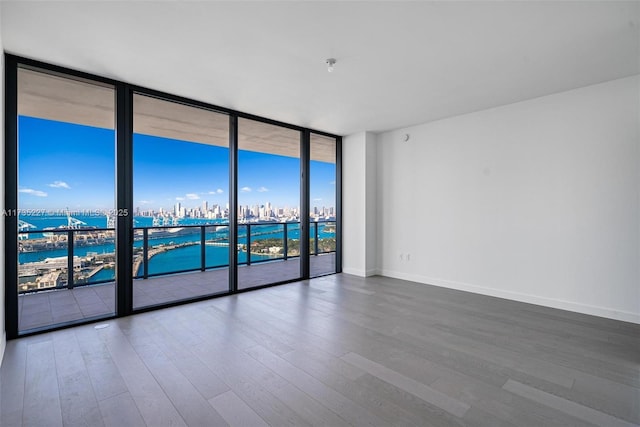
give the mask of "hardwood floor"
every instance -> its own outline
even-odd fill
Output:
[[[640,325],[621,322],[382,277],[361,278],[339,274],[117,319],[8,342],[0,374],[1,426],[213,426],[224,425],[247,426],[386,426],[391,425],[446,426],[632,426],[640,424]]]

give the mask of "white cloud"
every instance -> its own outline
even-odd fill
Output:
[[[196,200],[200,199],[199,195],[194,193],[189,193],[185,195],[186,199],[191,200]]]
[[[243,192],[250,192],[253,190],[249,187],[242,187],[241,190]]]
[[[329,184],[332,185],[336,185],[336,181],[330,181]]]
[[[182,201],[186,199],[183,197],[176,197],[175,200],[180,201]]]
[[[58,188],[71,189],[71,188],[66,182],[62,181],[55,181],[52,183],[48,184],[48,186],[54,188]]]
[[[313,201],[322,201],[322,198],[314,198]]]
[[[224,190],[220,188],[219,187],[216,191],[216,193],[221,194],[225,191]]]
[[[153,203],[153,201],[143,200],[141,200],[137,203],[140,204],[145,205]]]
[[[24,188],[22,189],[18,189],[19,193],[22,193],[31,195],[39,197],[47,197],[48,195],[47,193],[39,190],[36,190],[28,188]]]
[[[261,187],[256,191],[261,192],[268,192],[269,190],[269,189],[263,186]]]

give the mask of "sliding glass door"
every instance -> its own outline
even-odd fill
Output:
[[[22,333],[68,323],[114,315],[116,290],[115,275],[115,126],[115,92],[113,87],[32,68],[19,67],[17,71],[17,210],[8,214],[17,215],[18,243],[17,283],[6,283],[6,286],[18,286],[18,330]]]
[[[337,179],[336,156],[336,138],[324,136],[312,133],[310,139],[310,164],[309,168],[310,182],[310,225],[309,229],[310,243],[310,276],[314,277],[322,275],[336,273],[337,233],[337,206],[336,187]]]
[[[301,135],[300,131],[247,119],[238,119],[238,272],[237,277],[238,289],[246,289],[263,285],[293,280],[301,278],[300,243],[300,139]]]
[[[229,119],[227,115],[135,93],[133,101],[134,121],[133,150],[133,194],[134,216],[133,267],[133,308],[138,308],[229,292],[229,196]]]

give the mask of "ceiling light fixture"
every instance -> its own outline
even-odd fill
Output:
[[[334,71],[336,60],[335,58],[328,58],[326,61],[328,73],[329,71],[330,73]]]

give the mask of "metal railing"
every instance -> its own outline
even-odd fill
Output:
[[[133,274],[135,279],[146,279],[158,276],[228,267],[228,257],[223,264],[207,265],[207,246],[229,246],[229,234],[228,223],[215,224],[134,227],[134,243]],[[77,229],[35,230],[19,231],[19,252],[33,252],[66,249],[66,273],[63,266],[58,265],[50,271],[58,272],[61,279],[54,286],[19,289],[19,293],[26,293],[63,288],[72,289],[78,286],[94,285],[113,282],[115,278],[115,268],[113,277],[100,280],[91,280],[92,275],[86,275],[76,278],[76,274],[84,269],[96,272],[107,266],[82,264],[83,260],[76,256],[76,247],[88,247],[104,245],[114,245],[113,252],[98,254],[105,258],[113,255],[113,267],[115,267],[115,228],[83,228]],[[299,257],[299,238],[300,222],[254,222],[256,223],[238,223],[238,254],[246,254],[238,259],[238,265],[248,265]],[[150,260],[158,254],[172,250],[196,245],[200,246],[198,265],[192,268],[176,269],[154,273],[149,271]],[[335,234],[335,220],[323,220],[310,222],[310,255],[315,256],[335,252],[335,239],[324,237],[320,234]],[[39,270],[47,272],[43,260]],[[26,266],[33,263],[20,263],[19,269]],[[226,227],[225,231],[220,231],[220,227]],[[79,270],[75,264],[80,261]],[[271,242],[275,246],[265,246]],[[34,240],[30,236],[38,236]],[[84,255],[88,259],[92,257]]]
[[[312,247],[310,249],[310,255],[319,255],[327,253],[331,253],[336,251],[336,241],[334,236],[331,246],[333,247],[328,250],[324,249],[320,252],[319,244],[321,240],[319,237],[319,224],[324,224],[325,228],[324,229],[325,233],[328,226],[333,228],[332,234],[336,235],[335,234],[336,228],[336,222],[331,220],[324,220],[320,221],[313,221],[310,223],[313,229],[312,233],[310,229],[310,241],[313,241]]]
[[[107,266],[93,265],[93,270],[90,274],[76,278],[76,273],[81,273],[83,269],[90,269],[92,266],[82,265],[82,260],[76,257],[76,248],[114,245],[114,252],[98,254],[103,258],[107,259],[113,255],[112,267],[115,267],[115,228],[83,228],[69,229],[58,229],[28,230],[19,232],[18,253],[34,253],[59,250],[65,250],[67,256],[57,257],[50,257],[46,259],[27,263],[20,263],[18,269],[18,277],[31,277],[42,278],[42,274],[56,273],[53,286],[29,288],[28,283],[33,283],[37,285],[37,282],[27,282],[23,285],[18,284],[19,293],[35,292],[55,288],[66,288],[71,289],[77,286],[91,285],[112,282],[113,278],[94,281],[90,281],[91,277]],[[55,262],[56,258],[63,258],[66,257],[66,263],[62,261]],[[80,261],[79,269],[75,266],[75,261]],[[47,264],[51,263],[52,267],[47,268]],[[26,274],[32,271],[36,274]],[[33,270],[26,270],[27,266]],[[23,272],[19,272],[22,266]],[[22,285],[27,288],[21,289]]]
[[[134,279],[146,279],[150,277],[172,274],[219,268],[228,266],[228,262],[218,265],[207,265],[206,248],[207,244],[219,243],[228,245],[228,228],[226,234],[215,230],[207,231],[207,229],[222,227],[228,227],[228,223],[220,224],[190,225],[134,227],[134,241],[142,241],[141,249],[143,254],[136,256],[134,247],[133,273]],[[200,245],[199,258],[199,266],[194,268],[178,269],[156,273],[149,273],[149,262],[151,258],[159,253],[195,245]],[[169,239],[177,239],[191,237],[198,237],[194,240],[186,240],[182,242],[165,241]],[[150,240],[160,240],[159,244],[150,246]],[[135,232],[141,233],[136,239]]]

